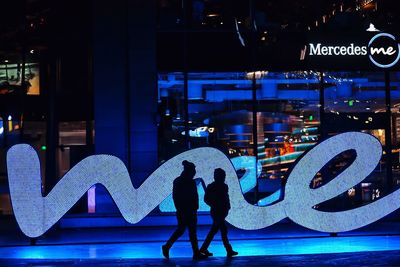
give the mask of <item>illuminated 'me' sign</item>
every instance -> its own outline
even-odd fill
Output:
[[[36,152],[31,146],[23,144],[14,146],[7,152],[7,166],[11,200],[16,219],[23,233],[30,237],[37,237],[43,234],[59,220],[81,197],[89,188],[98,183],[103,185],[109,192],[126,221],[133,224],[141,220],[171,194],[174,179],[181,174],[183,160],[191,161],[196,165],[197,175],[207,184],[212,183],[214,168],[223,168],[226,172],[226,182],[229,187],[231,206],[227,221],[237,228],[249,230],[261,229],[274,224],[287,217],[299,224],[310,229],[323,232],[341,232],[356,229],[372,223],[392,212],[400,207],[400,189],[370,204],[350,210],[335,212],[317,211],[314,206],[337,196],[359,183],[374,170],[382,155],[382,148],[380,142],[372,136],[363,133],[349,132],[332,137],[316,146],[305,154],[292,170],[287,180],[284,199],[270,206],[262,207],[249,204],[244,198],[236,172],[230,160],[219,150],[212,148],[200,148],[188,151],[176,156],[162,165],[136,190],[133,186],[128,172],[121,159],[108,155],[97,155],[86,158],[71,169],[58,183],[47,196],[43,197],[41,187],[40,163]],[[330,182],[316,189],[310,189],[310,183],[316,173],[320,170],[333,158],[343,152],[355,149],[357,156],[353,163]]]

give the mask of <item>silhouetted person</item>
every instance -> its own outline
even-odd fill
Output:
[[[196,183],[194,177],[196,172],[194,164],[185,160],[182,162],[184,169],[180,176],[175,179],[173,185],[173,200],[177,211],[176,213],[178,224],[178,228],[172,235],[165,245],[162,246],[162,251],[165,258],[169,259],[169,251],[174,243],[184,232],[187,226],[188,227],[190,240],[193,251],[193,259],[202,259],[208,257],[199,251],[196,231],[197,219],[197,211],[199,207],[199,201]]]
[[[237,253],[239,252],[233,251],[232,247],[229,242],[227,234],[227,227],[225,222],[225,218],[226,218],[230,209],[230,203],[228,191],[228,187],[225,183],[226,174],[224,170],[220,168],[214,170],[214,182],[208,185],[206,189],[204,199],[206,204],[208,204],[211,208],[211,216],[213,220],[213,224],[200,250],[203,253],[208,256],[214,255],[207,250],[216,233],[220,230],[223,243],[225,248],[227,252],[227,256],[231,257],[239,254]]]

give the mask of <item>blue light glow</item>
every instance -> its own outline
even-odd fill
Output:
[[[233,247],[240,252],[240,256],[261,256],[284,255],[304,255],[311,254],[344,253],[400,250],[400,238],[397,236],[361,236],[358,237],[316,238],[276,239],[265,239],[235,240],[231,242]],[[96,244],[80,245],[32,246],[10,247],[0,247],[0,259],[139,259],[148,258],[159,259],[163,258],[160,249],[162,242],[136,242],[132,243]],[[175,258],[188,257],[192,252],[190,246],[184,242],[177,242],[171,252],[171,257]],[[221,241],[216,241],[211,244],[210,249],[216,257],[224,257],[227,253]]]
[[[271,204],[277,201],[281,198],[282,190],[278,190],[269,196],[258,201],[258,205],[261,206],[266,206]]]

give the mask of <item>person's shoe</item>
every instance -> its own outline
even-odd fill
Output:
[[[204,250],[201,249],[200,252],[207,256],[208,257],[214,256],[213,255],[213,253],[212,253],[206,249]]]
[[[237,252],[233,250],[231,245],[230,244],[226,246],[227,253],[227,257],[232,257],[238,255],[238,252]]]
[[[232,250],[227,251],[227,257],[232,257],[238,255],[238,252],[235,251],[231,249]]]
[[[193,259],[195,260],[199,260],[208,258],[209,257],[201,252],[196,252],[198,253],[193,254]]]
[[[163,245],[162,248],[162,252],[163,256],[167,259],[169,259],[169,247],[168,249],[167,245]]]

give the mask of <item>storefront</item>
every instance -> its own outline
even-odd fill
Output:
[[[160,72],[158,76],[159,128],[159,159],[160,163],[189,148],[208,146],[220,149],[231,159],[241,179],[250,181],[249,174],[256,177],[250,184],[242,183],[242,190],[249,202],[263,207],[283,199],[282,188],[291,169],[303,154],[322,140],[340,133],[352,131],[369,133],[379,139],[385,152],[375,171],[362,182],[336,198],[318,206],[323,210],[344,210],[364,205],[382,197],[394,190],[400,182],[399,163],[398,109],[400,98],[398,78],[400,47],[395,35],[378,32],[360,32],[356,33],[307,34],[281,37],[282,41],[271,46],[257,46],[256,53],[250,53],[251,48],[241,45],[239,39],[234,40],[234,34],[227,33],[213,42],[213,53],[198,59],[198,50],[208,45],[189,35],[186,60],[179,66],[179,61],[169,62],[165,69],[185,69],[189,71]],[[339,155],[327,166],[315,175],[311,187],[316,188],[327,183],[349,166],[356,156],[353,150]],[[171,202],[161,205],[161,211],[174,211]],[[234,41],[238,46],[235,52],[223,46]],[[211,40],[214,34],[204,35],[202,40]],[[220,61],[232,63],[222,67]],[[265,36],[257,36],[262,44]],[[160,54],[164,55],[164,48],[159,48]],[[235,67],[243,71],[232,71]]]
[[[18,98],[1,95],[2,110],[0,122],[1,159],[5,158],[6,149],[19,142],[31,143],[40,153],[45,194],[50,191],[62,175],[88,154],[94,153],[115,155],[125,163],[136,189],[161,164],[183,151],[204,146],[217,148],[230,158],[238,174],[246,200],[254,205],[267,206],[282,199],[284,185],[291,169],[304,153],[326,138],[348,131],[365,132],[376,136],[386,151],[374,172],[361,183],[341,195],[316,207],[322,210],[342,210],[360,206],[381,198],[396,189],[400,179],[400,108],[399,35],[391,31],[394,24],[388,19],[384,31],[368,32],[376,28],[363,25],[340,23],[355,14],[360,17],[369,12],[380,14],[375,2],[373,11],[358,12],[362,1],[349,5],[350,13],[343,5],[323,6],[316,22],[300,14],[287,14],[290,20],[280,21],[286,15],[273,16],[271,6],[262,7],[265,1],[226,1],[226,12],[211,8],[190,24],[181,13],[183,6],[177,5],[180,11],[175,13],[165,5],[156,11],[155,2],[118,1],[112,5],[97,1],[78,11],[65,0],[66,9],[56,11],[66,18],[77,12],[80,20],[67,35],[54,26],[59,42],[47,44],[51,49],[27,49],[33,59],[27,58],[26,77],[40,78],[40,86],[24,99],[26,108],[23,112]],[[110,216],[121,220],[109,220],[102,225],[125,225],[113,201],[103,187],[95,186],[89,192],[71,212],[74,218]],[[354,161],[354,150],[341,154],[314,176],[311,187],[316,188],[329,182]],[[6,167],[4,163],[0,169],[2,185],[3,214],[8,215],[12,213],[6,181]],[[23,61],[19,58],[0,65],[0,76],[10,80]],[[154,215],[172,214],[174,208],[170,198],[153,211]],[[8,94],[12,86],[1,83],[0,92]],[[238,6],[229,14],[230,2]],[[40,122],[30,128],[29,120]],[[69,225],[80,227],[78,219]],[[28,79],[33,87],[38,80]],[[203,202],[200,211],[208,211]],[[382,9],[383,15],[391,8]],[[203,189],[199,184],[200,195]]]

